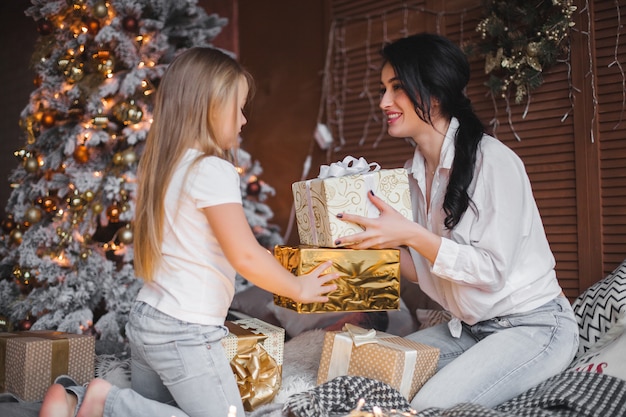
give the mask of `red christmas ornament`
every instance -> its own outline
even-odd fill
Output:
[[[52,33],[53,27],[52,23],[46,19],[42,19],[37,22],[37,29],[40,34],[44,36],[49,34]]]
[[[261,185],[259,181],[258,180],[254,180],[254,181],[249,182],[246,187],[246,193],[251,196],[258,196],[260,193],[261,189]]]
[[[89,161],[90,156],[90,152],[88,147],[85,145],[80,145],[75,148],[73,155],[74,159],[79,163],[83,164]]]
[[[30,330],[35,321],[36,320],[30,319],[32,318],[28,318],[20,321],[19,320],[18,326],[19,330],[23,331],[27,331]]]
[[[127,16],[123,18],[122,23],[123,28],[127,31],[132,32],[136,32],[138,28],[138,21],[135,17],[131,16]]]

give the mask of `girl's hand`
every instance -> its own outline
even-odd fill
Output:
[[[352,214],[344,213],[337,214],[337,217],[349,222],[355,223],[366,229],[362,232],[347,236],[341,236],[335,243],[336,245],[356,249],[367,249],[371,248],[378,249],[394,248],[403,245],[407,245],[414,236],[419,225],[406,218],[392,207],[376,196],[370,190],[368,197],[373,204],[379,209],[380,213],[379,217],[375,218],[370,218]]]
[[[295,278],[300,281],[301,285],[300,295],[296,301],[305,303],[320,302],[328,302],[328,297],[324,294],[326,294],[337,289],[337,285],[329,282],[337,278],[341,275],[337,272],[333,273],[323,274],[325,270],[332,266],[332,261],[326,261],[318,266],[308,273]]]

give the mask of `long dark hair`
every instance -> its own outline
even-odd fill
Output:
[[[382,51],[383,63],[388,63],[393,67],[395,74],[415,108],[417,115],[426,122],[432,125],[431,114],[431,102],[433,98],[438,99],[443,116],[456,117],[460,123],[455,139],[455,155],[445,196],[443,206],[446,217],[444,223],[448,229],[454,228],[472,202],[467,190],[473,180],[477,149],[484,132],[484,126],[474,112],[470,100],[465,94],[465,89],[470,77],[470,70],[467,58],[461,49],[447,38],[436,34],[422,33],[400,39],[385,46]]]

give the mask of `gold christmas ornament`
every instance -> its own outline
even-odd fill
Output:
[[[101,202],[97,202],[92,205],[92,210],[94,214],[99,214],[103,212],[104,208],[104,207]]]
[[[142,120],[143,112],[140,107],[135,104],[134,100],[131,100],[127,102],[122,102],[113,107],[113,113],[117,120],[125,125],[134,124],[138,123]]]
[[[96,18],[103,18],[107,16],[108,14],[108,9],[105,1],[98,1],[93,4],[92,12],[93,14]]]
[[[133,241],[133,233],[132,229],[129,224],[125,226],[125,227],[119,230],[118,237],[120,243],[127,244],[131,244]]]
[[[116,152],[113,156],[112,160],[114,165],[119,165],[123,164],[124,160],[122,152]]]
[[[74,190],[74,191],[66,200],[68,204],[73,211],[77,211],[82,209],[85,206],[86,202],[81,195],[78,190]]]
[[[109,78],[114,71],[115,65],[115,60],[112,54],[108,51],[99,51],[92,56],[95,62],[95,65],[98,71],[99,72],[106,77]]]
[[[10,238],[12,242],[19,244],[21,244],[23,237],[22,231],[18,228],[14,228],[10,233]]]
[[[23,164],[25,170],[29,173],[35,173],[38,171],[39,167],[39,163],[36,157],[32,156],[25,158]]]
[[[133,148],[129,148],[122,153],[123,162],[128,165],[130,165],[136,162],[137,160],[137,156]]]
[[[94,191],[88,190],[83,193],[83,198],[88,202],[92,202],[95,197]]]
[[[34,224],[39,222],[42,218],[42,214],[41,209],[35,206],[32,206],[25,211],[24,220],[30,224]]]

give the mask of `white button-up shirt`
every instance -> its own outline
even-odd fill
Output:
[[[493,137],[485,135],[479,146],[473,180],[468,191],[475,209],[470,205],[452,232],[444,227],[445,213],[442,206],[455,152],[454,138],[460,123],[453,117],[447,132],[441,151],[440,162],[434,175],[429,211],[426,207],[424,158],[417,147],[413,158],[405,165],[411,171],[410,180],[414,220],[443,239],[434,265],[410,248],[421,289],[457,318],[470,324],[500,316],[533,310],[554,298],[562,291],[555,274],[555,260],[548,243],[529,180],[522,161],[512,150]]]

